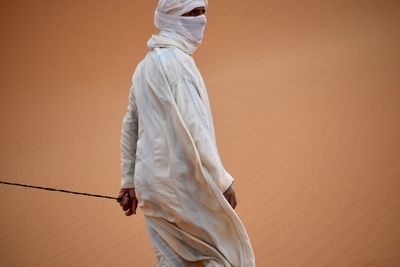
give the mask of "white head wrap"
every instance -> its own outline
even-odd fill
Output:
[[[208,4],[208,0],[159,0],[159,1],[156,12],[173,15],[181,16],[197,7],[203,7],[203,6],[207,8]]]
[[[150,48],[156,47],[160,41],[165,44],[167,38],[174,42],[178,42],[181,44],[175,45],[181,48],[184,47],[184,50],[190,54],[193,54],[198,45],[200,45],[203,39],[204,28],[207,21],[206,16],[202,15],[194,17],[182,16],[184,14],[192,10],[197,7],[208,7],[208,0],[160,0],[155,13],[154,22],[156,27],[160,29],[160,35],[153,35],[148,44]]]

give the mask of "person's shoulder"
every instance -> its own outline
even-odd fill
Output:
[[[143,74],[149,79],[155,79],[160,74],[167,79],[171,86],[176,83],[175,82],[183,77],[194,79],[192,76],[197,72],[192,71],[196,68],[194,61],[192,57],[176,47],[158,47],[153,49],[149,50],[142,62],[138,65],[137,70],[137,74],[133,76],[144,77]]]
[[[176,47],[162,47],[154,49],[156,52],[159,60],[166,64],[184,63],[191,63],[192,61],[192,57]]]
[[[178,79],[184,76],[188,76],[192,75],[192,71],[194,66],[193,58],[178,48],[176,47],[165,47],[163,48],[156,48],[155,50],[157,57],[157,62],[160,69],[163,73],[172,83]]]
[[[146,59],[146,57],[145,57],[140,61],[138,62],[132,73],[131,77],[131,81],[134,82],[135,78],[135,77],[139,76],[143,69],[143,66]]]
[[[193,64],[193,60],[191,56],[185,53],[178,48],[174,47],[159,47],[149,50],[141,62],[137,66],[138,69],[142,65],[147,66],[144,68],[162,66],[162,69],[178,69],[185,66]]]

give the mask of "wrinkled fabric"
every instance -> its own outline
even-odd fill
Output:
[[[186,52],[192,55],[200,44],[201,44],[204,36],[204,31],[207,20],[205,15],[194,17],[181,16],[197,7],[208,7],[208,2],[205,0],[160,0],[154,15],[154,23],[156,27],[160,29],[160,33],[153,38],[161,37],[165,37],[170,40],[171,39],[177,40],[184,43]]]
[[[132,83],[129,94],[128,108],[124,117],[121,135],[121,188],[135,188],[138,204],[145,217],[148,232],[151,239],[158,266],[164,267],[201,266],[224,266],[251,267],[256,265],[250,241],[241,220],[222,194],[233,184],[234,179],[224,167],[218,153],[211,110],[205,85],[192,57],[189,41],[184,38],[172,37],[161,33],[152,36],[148,42],[149,51],[145,57],[138,65],[132,77]]]
[[[180,16],[188,12],[189,12],[195,8],[204,6],[206,9],[208,6],[208,1],[206,0],[160,0],[157,7],[156,11],[166,14],[168,14]]]
[[[165,32],[172,32],[180,34],[181,36],[185,38],[190,42],[196,47],[202,43],[204,35],[204,31],[207,20],[205,15],[202,15],[194,17],[179,16],[166,14],[162,13],[156,12],[155,19],[155,23],[156,27]]]

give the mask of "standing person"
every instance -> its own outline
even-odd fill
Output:
[[[155,15],[155,24],[161,31],[157,34],[153,34],[148,43],[149,51],[144,58],[137,66],[132,78],[128,108],[123,121],[121,137],[121,168],[122,172],[121,189],[119,195],[120,203],[127,216],[135,214],[138,205],[144,214],[149,235],[151,239],[158,266],[224,266],[247,267],[255,266],[254,256],[249,238],[243,225],[235,211],[237,200],[232,186],[234,179],[224,168],[218,154],[210,105],[205,85],[192,57],[196,49],[202,41],[206,20],[205,14],[208,4],[207,0],[160,0]]]

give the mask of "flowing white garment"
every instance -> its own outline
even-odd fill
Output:
[[[148,43],[150,50],[145,57],[138,65],[133,75],[127,112],[124,118],[121,137],[122,161],[122,171],[121,186],[125,188],[135,187],[139,206],[144,214],[158,264],[158,266],[235,266],[240,267],[255,266],[254,254],[246,231],[240,219],[222,194],[235,180],[225,169],[218,154],[211,111],[206,89],[201,76],[192,57],[193,47],[178,35],[162,31],[160,34],[152,36]]]

